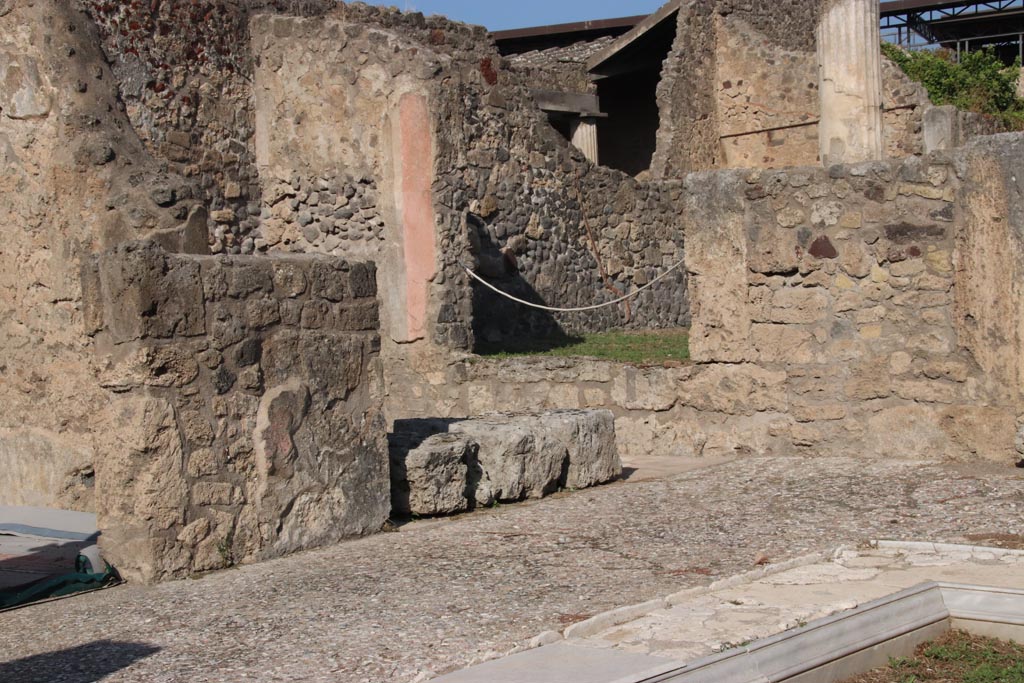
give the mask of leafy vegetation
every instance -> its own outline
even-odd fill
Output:
[[[1024,683],[1024,645],[973,636],[963,632],[952,631],[936,641],[923,645],[917,649],[914,658],[891,658],[887,668],[874,671],[853,679],[850,683],[924,683],[932,681],[946,683]]]
[[[1021,64],[1019,59],[1011,66],[1006,66],[992,49],[963,53],[958,63],[950,50],[934,50],[907,51],[891,43],[883,43],[883,53],[898,65],[911,78],[921,83],[927,91],[933,103],[937,105],[953,105],[963,110],[1000,117],[1011,129],[1024,130],[1024,100],[1016,96]]]
[[[506,358],[526,356],[569,357],[587,357],[641,365],[662,364],[666,362],[685,362],[689,360],[688,330],[679,329],[669,330],[633,332],[629,331],[617,331],[579,336],[568,336],[531,342],[525,342],[511,346],[504,344],[500,347],[484,346],[478,350],[481,355],[493,358]]]

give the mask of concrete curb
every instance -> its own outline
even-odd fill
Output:
[[[519,645],[507,654],[514,654],[565,641],[577,641],[591,637],[605,630],[715,592],[734,588],[794,569],[840,559],[846,551],[865,548],[862,546],[842,545],[830,550],[812,553],[783,562],[769,565],[718,580],[706,585],[688,588],[664,597],[606,611],[567,627],[562,632],[546,631]],[[871,540],[867,544],[871,549],[933,554],[953,553],[970,555],[977,559],[989,560],[1013,557],[1024,557],[1024,550],[1020,550],[958,544],[911,541]]]
[[[703,658],[689,661],[590,647],[574,638],[518,655],[513,661],[493,662],[442,677],[443,681],[466,683],[493,680],[526,682],[533,681],[601,680],[610,683],[765,683],[769,681],[811,682],[836,681],[883,665],[893,657],[910,656],[917,646],[955,627],[977,634],[1015,640],[1024,632],[1024,591],[1012,588],[998,588],[941,582],[926,582],[801,626]],[[600,615],[609,618],[663,601],[653,601]]]
[[[825,681],[840,680],[884,664],[890,657],[910,655],[916,646],[948,630],[951,621],[970,632],[1013,640],[1023,626],[1024,591],[960,584],[928,582],[870,602],[855,609],[814,621],[798,629],[766,638],[734,650],[687,663],[682,669],[655,680],[665,683],[763,683],[767,681]]]
[[[975,555],[990,555],[996,557],[1024,557],[1024,550],[1008,549],[992,547],[940,543],[901,541],[873,540],[871,544],[873,548],[882,549],[904,550],[916,552],[924,552],[936,554],[941,553],[952,553],[957,552]]]

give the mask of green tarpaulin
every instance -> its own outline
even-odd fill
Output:
[[[107,571],[100,573],[74,573],[43,579],[36,582],[0,592],[0,610],[10,609],[16,607],[43,600],[65,596],[85,591],[94,590],[112,585],[120,581],[115,571],[108,567]]]

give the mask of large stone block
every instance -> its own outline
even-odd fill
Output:
[[[679,400],[680,391],[678,386],[680,381],[685,381],[693,372],[689,369],[637,368],[628,366],[622,368],[612,386],[612,400],[618,405],[628,410],[640,410],[656,412],[669,411]]]
[[[532,414],[491,414],[468,420],[446,420],[436,419],[399,421],[391,437],[392,499],[395,512],[421,515],[446,514],[480,506],[546,496],[561,488],[580,489],[612,481],[621,475],[621,465],[615,440],[614,418],[611,412],[603,410],[564,410]]]
[[[694,408],[700,411],[730,415],[749,415],[755,413],[770,411],[784,412],[788,407],[786,385],[788,377],[785,371],[769,370],[754,364],[711,364],[699,368],[689,380],[679,386],[680,405]]]
[[[127,578],[149,582],[175,572],[188,565],[188,559],[165,552],[173,543],[174,530],[184,522],[188,498],[183,445],[171,404],[159,399],[124,399],[118,403],[117,414],[127,440],[107,445],[103,460],[97,469],[98,523],[103,532],[100,542],[106,558]]]
[[[469,466],[477,467],[477,454],[479,446],[463,435],[455,434],[438,434],[421,439],[418,435],[406,434],[391,441],[391,456],[392,508],[394,513],[418,515],[442,515],[466,511],[470,506],[471,500],[468,489]]]
[[[824,317],[827,311],[828,299],[824,293],[815,289],[793,288],[785,288],[775,292],[772,302],[772,306],[770,322],[788,324],[805,324],[818,322]]]
[[[534,426],[521,417],[494,415],[455,423],[451,427],[452,432],[466,437],[479,445],[477,466],[470,474],[470,489],[477,504],[485,506],[497,502],[522,500],[528,498],[540,498],[557,491],[562,474],[568,463],[567,452],[564,445],[549,439],[539,438]]]
[[[687,242],[686,268],[690,276],[690,293],[693,322],[690,335],[691,358],[698,362],[721,362],[738,363],[752,360],[755,355],[750,343],[751,316],[748,299],[748,237],[745,222],[745,207],[741,201],[746,185],[738,171],[709,174],[695,174],[687,178],[687,196],[685,234]]]
[[[581,489],[613,481],[622,475],[622,467],[617,447],[614,415],[608,410],[574,410],[570,411],[551,411],[540,416],[540,424],[545,436],[565,445],[568,455],[568,466],[563,483],[564,488]]]
[[[864,446],[865,452],[874,455],[893,458],[927,458],[946,457],[953,454],[949,435],[944,430],[940,409],[928,405],[915,404],[887,408],[876,413],[867,419]]]

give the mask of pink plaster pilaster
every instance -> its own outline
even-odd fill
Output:
[[[408,93],[401,97],[399,105],[401,174],[398,180],[402,226],[406,291],[406,342],[424,338],[427,331],[428,286],[436,273],[435,225],[431,186],[433,178],[433,153],[431,129],[426,99],[422,94]]]

